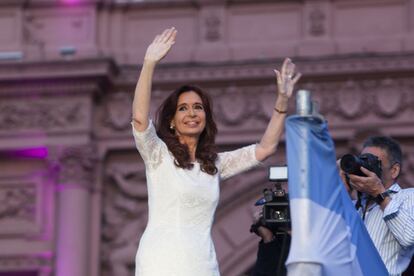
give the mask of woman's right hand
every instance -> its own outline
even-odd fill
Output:
[[[157,63],[163,58],[164,58],[171,48],[175,41],[177,30],[173,27],[163,31],[162,33],[156,36],[152,43],[148,46],[144,59],[144,61]]]

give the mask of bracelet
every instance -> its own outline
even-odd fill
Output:
[[[286,114],[287,112],[287,110],[282,111],[284,110],[280,110],[276,107],[273,109],[278,113],[282,114]]]

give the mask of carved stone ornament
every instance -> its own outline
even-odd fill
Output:
[[[411,95],[412,87],[412,80],[404,79],[391,79],[379,80],[375,79],[357,80],[352,80],[324,83],[302,83],[298,89],[305,89],[312,92],[312,98],[320,103],[320,113],[326,115],[331,115],[348,120],[360,119],[373,114],[379,120],[393,118],[407,112],[413,105],[414,96]]]
[[[397,56],[392,55],[388,56],[378,56],[350,57],[346,59],[338,58],[314,60],[307,62],[296,62],[298,68],[303,75],[308,77],[334,74],[346,77],[351,73],[362,75],[368,72],[383,73],[391,72],[403,69],[406,71],[414,71],[414,55],[405,55]],[[246,81],[261,79],[265,76],[274,77],[269,72],[269,65],[265,63],[251,63],[248,62],[235,65],[197,66],[192,65],[179,67],[174,68],[174,74],[168,69],[159,69],[154,76],[154,83],[161,83],[165,84],[172,83],[187,83],[223,81],[228,81],[231,79],[237,79]],[[123,80],[132,86],[136,84],[136,70],[127,68],[124,72]]]
[[[310,12],[309,16],[310,24],[309,33],[313,36],[321,36],[325,34],[326,32],[325,22],[326,20],[326,16],[322,10],[321,10],[317,7],[316,7]]]
[[[21,99],[17,100],[0,102],[0,132],[6,131],[8,132],[23,129],[42,129],[49,130],[78,127],[83,125],[86,116],[85,112],[86,108],[85,104],[81,101],[67,100],[69,101],[57,100],[48,100]]]
[[[61,153],[58,159],[59,172],[58,183],[61,185],[71,185],[80,186],[85,188],[92,189],[94,184],[95,163],[97,160],[96,152],[93,146],[88,145],[86,146],[80,146],[65,148]]]
[[[211,12],[205,19],[205,28],[206,26],[205,35],[205,39],[210,42],[214,42],[219,40],[221,39],[220,28],[221,21],[219,17]]]
[[[145,168],[143,163],[138,164],[134,163],[114,162],[106,168],[107,182],[104,186],[105,188],[103,201],[105,208],[103,209],[102,242],[102,250],[101,254],[104,265],[103,271],[105,275],[127,276],[133,274],[134,257],[138,246],[138,239],[144,230],[147,218],[147,194]]]
[[[0,221],[6,219],[12,219],[22,221],[35,222],[36,204],[36,198],[37,194],[35,185],[1,185],[0,188]]]
[[[49,167],[44,167],[43,169],[37,168],[35,172],[31,173],[26,173],[16,172],[12,175],[0,176],[0,235],[9,238],[13,237],[34,239],[40,237],[44,239],[43,235],[51,229],[47,222],[49,218],[47,218],[53,199],[53,192],[50,185],[53,181],[54,173]]]
[[[367,113],[368,107],[368,103],[367,99],[368,95],[363,95],[360,88],[357,83],[353,82],[354,81],[349,81],[344,85],[340,91],[337,96],[338,101],[339,109],[342,115],[346,118],[353,119],[362,116]]]
[[[130,95],[124,92],[118,93],[110,95],[107,100],[106,108],[107,114],[107,124],[116,130],[122,130],[130,127],[131,117],[132,119],[132,113],[131,108],[132,100]]]
[[[248,104],[245,97],[241,96],[240,89],[234,86],[229,86],[225,91],[220,97],[217,101],[217,120],[222,122],[227,125],[234,125],[238,124],[245,118],[249,116],[248,108]]]
[[[395,89],[396,90],[400,89],[394,81],[390,79],[382,81],[382,85],[379,86],[376,91],[376,96],[377,114],[384,117],[392,117],[398,113],[402,111],[403,99],[403,93],[395,93]]]
[[[37,49],[38,53],[41,58],[44,58],[45,54],[45,44],[44,37],[42,40],[35,30],[36,29],[40,29],[44,27],[40,24],[41,25],[35,23],[34,21],[34,17],[30,15],[28,15],[24,17],[22,28],[23,32],[23,38],[25,42],[28,46],[35,46]]]

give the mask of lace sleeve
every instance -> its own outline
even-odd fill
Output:
[[[239,173],[243,172],[260,164],[260,162],[256,159],[255,154],[256,144],[248,146],[236,150],[227,152],[219,153],[219,166],[218,166],[220,174],[220,178],[224,180]]]
[[[163,151],[166,150],[166,146],[164,142],[157,136],[155,128],[151,120],[147,128],[147,129],[141,132],[136,130],[132,123],[132,129],[136,147],[140,154],[146,165],[154,168],[158,166],[162,161]]]

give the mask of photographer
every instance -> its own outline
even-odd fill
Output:
[[[361,155],[366,154],[371,154],[377,157],[380,162],[380,176],[375,172],[367,169],[362,166],[360,168],[361,174],[340,172],[350,194],[354,189],[360,193],[359,199],[360,206],[356,206],[363,219],[367,229],[390,275],[400,275],[407,269],[414,252],[414,189],[410,188],[406,189],[401,189],[400,185],[396,182],[401,171],[402,163],[402,152],[398,143],[389,137],[380,136],[368,138],[364,143]]]

